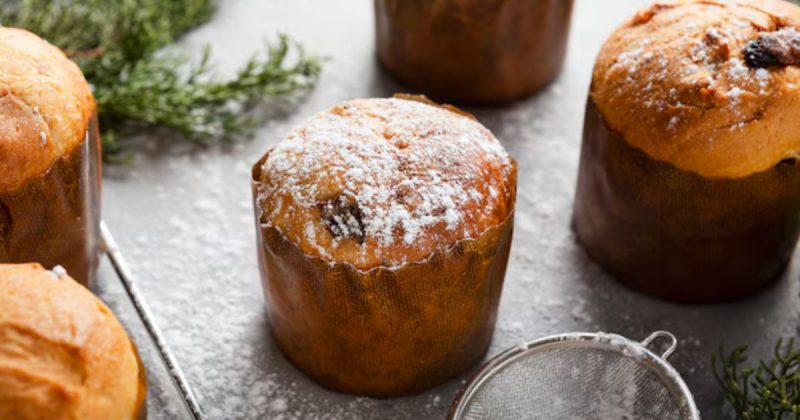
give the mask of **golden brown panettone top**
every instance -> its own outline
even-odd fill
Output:
[[[143,396],[138,360],[131,342],[120,324],[107,307],[90,292],[59,270],[52,272],[44,269],[38,264],[0,265],[0,419],[31,420],[37,419],[78,420],[135,419]]]
[[[88,122],[95,109],[90,89],[79,68],[58,49],[34,35],[24,30],[0,27],[0,192],[15,190],[32,178],[44,174],[56,159],[68,154],[83,140]]]
[[[746,59],[745,51],[753,42],[765,37],[781,37],[788,42],[800,42],[800,8],[783,0],[677,0],[658,2],[639,13],[615,32],[601,50],[594,71],[592,96],[610,128],[622,134],[627,141],[655,159],[670,162],[679,168],[713,178],[737,178],[767,170],[783,160],[800,156],[800,67],[786,63],[767,66],[754,65]],[[784,52],[800,60],[800,44],[793,50],[790,44]]]
[[[304,125],[294,130],[270,152],[262,167],[258,198],[262,223],[276,228],[306,253],[331,262],[347,263],[365,271],[378,266],[393,267],[421,260],[464,239],[477,237],[490,228],[500,225],[512,212],[515,198],[516,172],[515,164],[495,137],[473,118],[448,109],[412,100],[395,98],[353,100],[318,114]]]

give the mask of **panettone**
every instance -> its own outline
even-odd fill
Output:
[[[0,420],[104,420],[108,419],[135,420],[143,419],[145,414],[145,374],[133,344],[111,311],[87,289],[70,278],[60,267],[51,271],[43,269],[39,264],[4,265],[0,266]]]
[[[481,357],[490,342],[511,241],[516,185],[516,165],[493,135],[474,119],[455,110],[413,100],[396,98],[352,100],[319,114],[292,132],[256,164],[253,177],[264,288],[273,335],[286,355],[308,375],[331,389],[376,396],[394,396],[422,391],[464,371]]]
[[[597,58],[587,109],[575,211],[575,228],[588,253],[625,283],[663,297],[681,301],[714,301],[743,297],[760,289],[777,277],[792,256],[800,226],[800,166],[796,161],[800,148],[800,64],[800,55],[800,8],[782,0],[742,0],[734,2],[709,0],[660,1],[631,18],[609,38]]]
[[[474,103],[501,103],[521,98],[534,93],[548,84],[559,74],[565,57],[574,0],[375,0],[377,56],[384,67],[410,87],[438,100]]]
[[[0,262],[17,262],[38,261],[48,266],[63,265],[83,284],[89,283],[96,267],[97,255],[97,226],[99,214],[99,139],[93,121],[95,107],[89,86],[78,68],[59,50],[31,33],[17,29],[0,27]]]

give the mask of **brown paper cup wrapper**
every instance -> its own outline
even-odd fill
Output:
[[[667,299],[684,302],[713,302],[742,298],[763,289],[779,276],[791,258],[800,232],[800,165],[795,161],[785,161],[766,171],[738,179],[711,179],[678,169],[670,164],[652,159],[607,126],[591,96],[587,106],[579,177],[574,212],[574,227],[588,254],[624,283],[636,289]]]
[[[137,401],[137,411],[133,418],[140,420],[147,420],[148,415],[147,402],[147,381],[146,370],[142,362],[136,345],[131,340],[131,343],[135,353],[139,367],[139,395]]]
[[[565,55],[574,0],[375,0],[377,54],[382,64],[401,81],[438,101],[451,101],[463,103],[503,103],[532,94],[548,84],[559,74]]]
[[[377,268],[364,272],[348,264],[332,264],[304,253],[275,228],[261,225],[257,200],[260,169],[265,157],[254,166],[253,185],[261,275],[271,329],[277,344],[290,361],[316,382],[332,390],[376,397],[391,397],[419,393],[464,372],[481,359],[491,341],[512,238],[513,213],[500,225],[487,231],[479,238],[461,241],[449,249],[434,253],[425,261],[407,264],[397,269]]]
[[[99,258],[98,236],[99,232],[101,167],[100,142],[96,118],[92,118],[82,143],[67,155],[57,159],[45,174],[32,179],[21,188],[11,191],[0,191],[0,263],[18,263],[37,262],[48,268],[61,264],[72,277],[85,286],[91,286]]]

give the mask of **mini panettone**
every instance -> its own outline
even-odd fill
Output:
[[[418,393],[465,371],[482,357],[490,344],[511,243],[516,192],[516,164],[490,132],[471,117],[452,108],[406,98],[353,100],[318,114],[269,151],[253,168],[253,185],[264,290],[273,337],[291,361],[318,383],[335,390],[381,397]]]
[[[30,261],[38,261],[48,266],[62,265],[83,284],[89,284],[96,267],[98,256],[99,182],[100,144],[93,118],[95,107],[89,86],[78,68],[59,50],[31,33],[22,30],[0,27],[0,262],[20,263]]]
[[[572,0],[375,0],[377,53],[381,63],[396,77],[413,88],[438,100],[477,103],[503,103],[529,95],[550,83],[560,72],[565,56],[573,4]]]
[[[107,307],[84,287],[73,280],[59,268],[49,271],[36,264],[5,265],[0,265],[0,420],[105,420],[109,419],[140,420],[145,418],[145,373],[133,344],[118,321]]]
[[[687,0],[659,2],[637,14],[610,37],[597,58],[587,109],[573,224],[588,253],[624,283],[662,297],[687,302],[730,300],[752,294],[776,279],[790,260],[797,241],[800,224],[800,72],[800,7],[781,0]]]

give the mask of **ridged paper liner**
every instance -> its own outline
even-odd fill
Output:
[[[495,0],[491,1],[437,0],[375,0],[377,50],[381,63],[397,77],[415,89],[439,101],[448,101],[478,103],[500,103],[526,96],[544,87],[558,75],[564,61],[574,0]]]
[[[0,191],[0,263],[17,263],[38,262],[47,268],[62,265],[72,277],[85,286],[91,286],[99,258],[98,237],[99,233],[101,168],[100,141],[96,120],[93,116],[88,126],[84,140],[68,154],[57,159],[45,174],[34,178],[18,189],[11,191]]]
[[[276,229],[261,224],[258,191],[261,167],[266,155],[253,168],[253,186],[261,275],[272,333],[278,345],[290,361],[315,381],[332,390],[378,397],[391,397],[417,393],[437,385],[465,371],[479,361],[491,341],[513,233],[513,211],[500,226],[488,230],[478,238],[460,241],[446,250],[434,252],[428,259],[394,268],[377,267],[366,272],[345,263],[331,264],[317,257],[308,255]]]
[[[632,287],[667,299],[685,302],[711,302],[742,298],[763,289],[779,276],[792,256],[800,230],[800,164],[793,160],[784,161],[769,170],[739,179],[711,179],[681,170],[670,164],[652,159],[607,126],[594,101],[590,96],[587,107],[573,223],[578,236],[590,255],[620,280]]]
[[[131,339],[131,344],[137,360],[139,368],[139,390],[136,405],[136,411],[134,418],[138,420],[147,420],[148,415],[147,400],[147,376],[145,368],[135,343]]]

